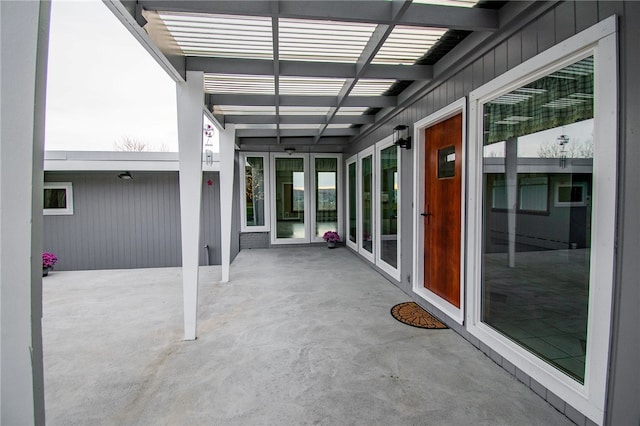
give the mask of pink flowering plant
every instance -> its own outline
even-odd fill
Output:
[[[328,231],[326,232],[325,232],[322,238],[326,241],[329,242],[340,242],[340,237],[338,233],[334,231]]]
[[[51,268],[56,264],[58,260],[57,256],[53,253],[47,252],[43,252],[42,255],[42,264],[43,268]]]

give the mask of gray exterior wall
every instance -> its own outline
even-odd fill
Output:
[[[201,240],[200,265],[217,265],[221,264],[221,249],[220,186],[219,172],[203,172],[202,200],[201,231]],[[209,247],[207,260],[207,251],[205,245]],[[211,180],[211,186],[207,183]]]
[[[508,28],[487,38],[480,48],[475,49],[466,57],[457,59],[458,66],[452,66],[433,81],[429,92],[394,117],[380,125],[374,124],[363,131],[364,135],[344,154],[346,158],[390,135],[396,125],[414,123],[459,99],[484,84],[545,50],[608,17],[615,14],[619,17],[619,85],[620,89],[619,164],[619,182],[616,272],[614,287],[612,342],[606,422],[611,425],[640,425],[640,375],[638,367],[640,348],[640,282],[640,263],[637,259],[640,252],[640,170],[640,143],[637,139],[640,132],[640,86],[635,80],[640,71],[640,2],[582,1],[577,2],[540,2],[541,15],[537,16],[522,16],[519,28]],[[411,279],[413,226],[411,210],[414,172],[411,151],[401,150],[402,234],[401,282],[395,282],[399,287],[426,306],[412,291]],[[449,325],[578,424],[590,424],[585,418],[505,360],[466,332],[465,328],[455,324]],[[441,62],[448,63],[446,55]]]
[[[43,250],[56,253],[59,259],[56,269],[66,270],[116,269],[181,266],[179,184],[177,172],[132,172],[134,179],[130,181],[118,180],[116,172],[45,172],[45,182],[73,182],[74,214],[66,216],[44,216],[44,227]],[[210,246],[210,264],[220,264],[220,191],[218,172],[208,172],[203,175],[200,265],[207,265],[205,243]],[[206,183],[209,179],[213,180],[211,187]]]

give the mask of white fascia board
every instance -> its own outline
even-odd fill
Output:
[[[49,151],[45,153],[44,171],[120,171],[124,170],[133,171],[178,171],[178,152],[156,152],[152,153],[146,152],[120,152],[98,151]],[[208,166],[203,165],[203,170],[210,171],[219,171],[219,153],[214,153],[212,165]]]

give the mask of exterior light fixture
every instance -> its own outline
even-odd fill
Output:
[[[132,180],[133,178],[129,171],[125,171],[127,172],[123,172],[119,174],[118,173],[118,178],[122,180]]]
[[[569,143],[569,139],[570,140],[568,136],[563,134],[563,135],[558,136],[557,141],[560,146],[561,151],[560,152],[559,166],[562,168],[566,168],[566,158],[567,160],[565,145]]]
[[[295,148],[291,147],[288,147],[284,148],[284,150],[288,155],[292,155],[296,150]]]
[[[394,145],[407,149],[411,149],[411,138],[409,135],[409,126],[405,125],[397,125],[393,130],[393,141]]]

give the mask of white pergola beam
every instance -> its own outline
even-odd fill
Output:
[[[197,309],[199,264],[202,176],[202,160],[203,109],[204,99],[203,93],[204,83],[204,73],[190,71],[186,73],[187,79],[184,83],[176,82],[178,127],[179,157],[179,173],[181,224],[183,293],[184,315],[184,340],[195,340],[197,336]]]
[[[239,129],[235,131],[238,138],[253,137],[276,137],[278,133],[276,129]],[[312,136],[317,138],[318,134],[318,129],[280,129],[279,133],[281,137],[310,137]],[[323,136],[353,136],[359,134],[359,129],[355,128],[330,128],[325,130]]]
[[[230,58],[187,56],[186,61],[186,70],[199,71],[207,73],[254,75],[273,75],[274,60]],[[279,60],[279,76],[285,76],[331,78],[355,78],[357,74],[356,64],[332,62],[312,62]],[[361,73],[360,78],[411,80],[431,80],[433,73],[433,67],[429,65],[405,65],[383,64],[371,64]]]
[[[274,124],[278,121],[274,115],[224,115],[224,123],[243,124]],[[326,123],[326,115],[280,115],[280,124],[322,124]],[[336,115],[332,122],[336,124],[362,124],[373,123],[375,116],[371,115]]]
[[[208,103],[210,106],[217,105],[233,105],[256,106],[273,106],[275,102],[274,95],[233,94],[208,94]],[[294,95],[280,95],[280,106],[312,106],[329,107],[337,105],[338,99],[334,96],[316,96]],[[344,100],[342,106],[349,107],[368,107],[377,108],[392,107],[396,106],[397,98],[394,96],[350,96]]]
[[[284,18],[325,20],[380,24],[384,25],[393,23],[396,10],[395,2],[368,0],[349,2],[336,0],[332,1],[278,1],[277,16]],[[412,4],[407,13],[395,23],[399,25],[407,25],[457,29],[471,31],[495,31],[498,27],[499,22],[497,10],[469,8],[422,4]],[[260,1],[213,1],[187,0],[172,2],[161,0],[140,0],[139,2],[143,8],[148,10],[257,16],[273,16],[272,2]]]

